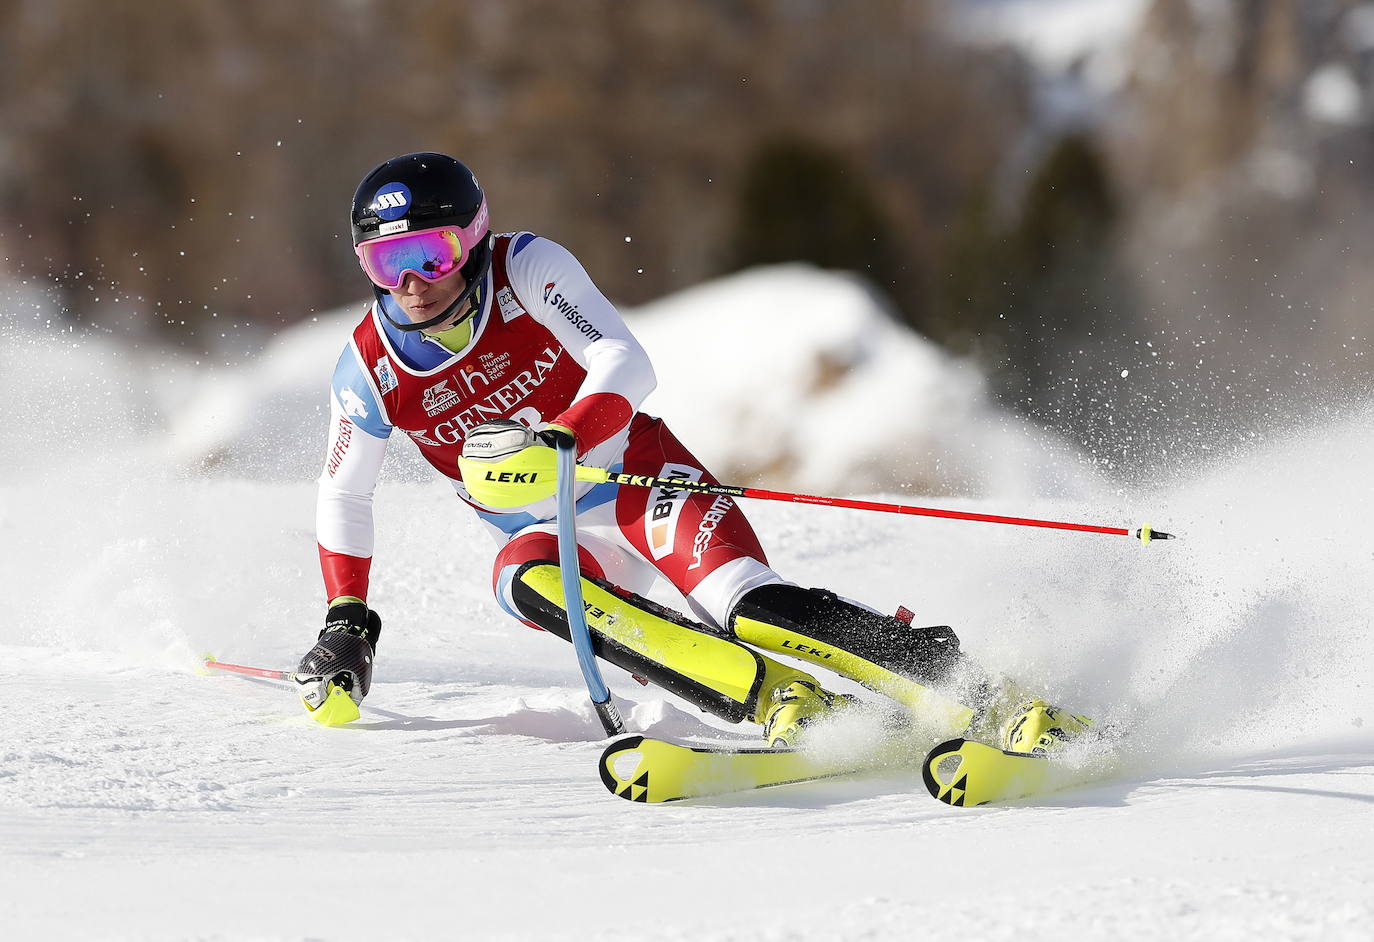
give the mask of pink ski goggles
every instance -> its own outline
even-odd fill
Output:
[[[361,267],[374,284],[385,290],[399,289],[408,271],[432,284],[450,275],[464,264],[485,235],[487,227],[487,209],[484,201],[471,224],[465,228],[449,227],[411,232],[404,232],[361,243],[354,248]]]

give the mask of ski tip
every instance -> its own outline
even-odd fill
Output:
[[[648,771],[639,774],[641,762],[636,754],[645,740],[641,735],[630,735],[610,743],[602,754],[599,766],[601,781],[612,794],[630,801],[648,803]]]
[[[964,738],[954,738],[938,745],[928,753],[922,765],[922,779],[930,795],[938,800],[950,804],[962,804],[963,791],[955,791],[958,787],[958,775],[960,762],[945,762],[951,757],[957,757],[965,742]],[[947,765],[952,767],[942,771],[942,767]]]
[[[212,672],[210,668],[210,664],[218,662],[216,656],[210,653],[201,653],[198,657],[197,663],[194,669],[196,673],[203,675],[210,675]]]

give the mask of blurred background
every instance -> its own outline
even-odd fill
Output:
[[[9,364],[60,337],[106,337],[162,387],[143,422],[156,427],[194,396],[187,372],[165,372],[171,357],[188,367],[249,370],[291,329],[344,308],[355,320],[370,294],[351,253],[346,214],[356,181],[383,158],[418,149],[450,152],[474,167],[489,195],[495,230],[530,229],[568,245],[608,296],[628,311],[733,273],[790,262],[849,276],[889,318],[936,349],[1008,423],[1031,422],[1115,481],[1132,481],[1233,449],[1369,399],[1367,306],[1374,293],[1374,107],[1374,4],[1349,0],[598,0],[488,3],[369,0],[0,1],[0,277],[6,284],[3,318],[28,330],[1,335]],[[702,351],[727,343],[748,308],[725,320],[676,318],[676,337]],[[849,422],[880,424],[903,404],[853,398]],[[317,417],[344,326],[332,333],[322,375],[305,377]],[[787,294],[790,312],[826,315],[824,290]],[[200,468],[223,465],[225,444],[195,440]],[[776,454],[735,469],[753,477],[786,464]],[[888,487],[911,479],[890,466],[863,483]],[[788,333],[787,310],[768,329]]]

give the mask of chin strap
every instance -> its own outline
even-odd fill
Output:
[[[493,237],[489,235],[487,250],[479,271],[469,280],[466,289],[443,311],[434,317],[422,322],[398,321],[391,316],[385,306],[384,299],[388,292],[374,284],[373,289],[379,308],[386,319],[394,328],[404,332],[410,332],[426,330],[444,322],[463,304],[475,296],[480,298],[479,293],[491,266]],[[480,307],[480,303],[474,303],[470,312],[452,326],[456,327],[474,315]]]
[[[436,316],[421,322],[399,321],[390,315],[384,302],[385,297],[390,293],[374,285],[374,293],[383,316],[395,329],[408,333],[427,330],[436,326],[451,317],[456,310],[480,291],[480,282],[474,286],[470,286],[451,304]],[[471,310],[451,326],[457,327],[476,314],[479,305],[474,303]]]

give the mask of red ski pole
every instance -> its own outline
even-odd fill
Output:
[[[313,719],[325,726],[341,726],[358,719],[360,714],[358,706],[342,686],[330,682],[326,701],[317,707],[306,705]],[[204,668],[272,680],[295,681],[298,676],[295,672],[238,665],[221,662],[214,659],[213,655],[206,654],[202,656]]]
[[[219,662],[209,655],[203,655],[203,665],[206,669],[223,671],[267,679],[290,681],[294,680],[294,672],[244,666]]]
[[[615,472],[600,468],[578,467],[576,479],[596,483],[607,482],[634,486],[687,491],[741,498],[747,498],[840,507],[888,513],[1033,527],[1049,528],[1102,534],[1132,536],[1147,544],[1153,539],[1174,539],[1173,535],[1154,529],[1147,524],[1135,529],[997,515],[926,507],[791,493],[683,479]]]

